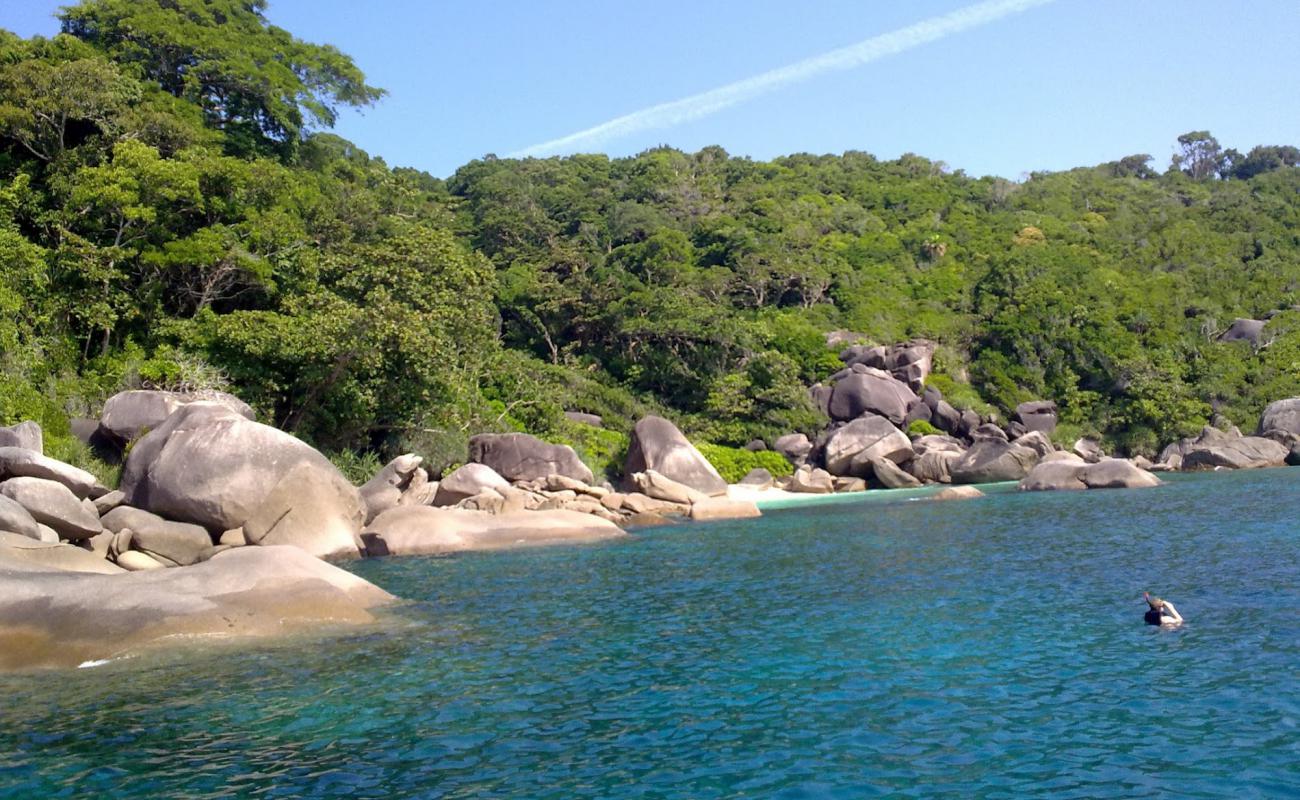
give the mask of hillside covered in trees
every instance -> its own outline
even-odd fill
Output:
[[[336,454],[422,452],[433,465],[461,460],[468,434],[518,428],[571,443],[597,463],[620,447],[621,433],[645,411],[665,412],[698,439],[728,445],[826,426],[807,389],[842,366],[826,334],[845,330],[881,344],[926,337],[940,343],[931,380],[954,405],[1004,413],[1026,399],[1052,398],[1060,408],[1059,438],[1099,434],[1118,452],[1148,454],[1215,417],[1251,428],[1266,402],[1300,393],[1300,155],[1291,145],[1225,150],[1207,131],[1187,133],[1167,170],[1145,155],[1026,179],[976,178],[915,155],[885,162],[862,152],[753,161],[712,146],[692,155],[663,147],[624,160],[592,155],[518,161],[485,156],[444,179],[388,165],[328,131],[340,107],[366,106],[383,97],[352,61],[334,48],[304,42],[265,21],[263,0],[87,0],[64,11],[60,36],[25,40],[0,30],[0,425],[38,419],[56,455],[76,449],[69,424],[124,387],[230,388],[264,418]],[[1251,340],[1220,341],[1236,317],[1268,321]],[[601,414],[606,431],[568,423],[565,409]]]

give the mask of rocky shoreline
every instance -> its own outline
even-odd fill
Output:
[[[1164,448],[1158,463],[1105,457],[1095,442],[1080,440],[1067,452],[1052,443],[1056,407],[1048,402],[1024,403],[1007,425],[955,410],[925,384],[925,347],[912,342],[899,352],[846,350],[846,368],[827,387],[814,387],[833,423],[814,440],[795,433],[772,442],[795,470],[780,480],[759,469],[732,487],[672,423],[654,415],[638,421],[632,434],[621,487],[598,481],[572,449],[523,434],[484,434],[471,438],[467,462],[434,481],[415,454],[400,455],[360,488],[352,485],[324,455],[285,432],[254,421],[252,410],[232,395],[129,391],[109,399],[99,420],[81,424],[81,434],[101,447],[116,448],[124,457],[120,487],[111,491],[92,474],[43,455],[41,429],[32,421],[0,429],[0,669],[70,666],[182,636],[271,636],[324,624],[369,622],[374,608],[395,601],[391,594],[321,559],[463,552],[619,539],[630,529],[675,520],[751,519],[770,501],[873,489],[949,485],[931,497],[938,500],[980,497],[974,484],[1013,480],[1025,491],[1155,487],[1161,470],[1268,467],[1300,462],[1300,397],[1270,404],[1254,437],[1214,427]],[[899,427],[911,417],[947,425],[943,433],[909,436]]]

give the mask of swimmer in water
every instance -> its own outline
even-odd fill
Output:
[[[1172,603],[1157,597],[1153,597],[1145,591],[1143,596],[1150,607],[1144,615],[1144,621],[1150,625],[1158,625],[1166,627],[1172,627],[1180,625],[1184,620]]]

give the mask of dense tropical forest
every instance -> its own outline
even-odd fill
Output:
[[[623,160],[597,155],[518,160],[483,157],[444,180],[384,163],[328,131],[340,108],[368,106],[383,97],[345,53],[299,40],[265,20],[265,0],[87,0],[63,10],[61,35],[25,40],[0,30],[0,424],[37,419],[55,456],[78,456],[69,423],[124,387],[229,388],[263,417],[348,461],[416,450],[436,464],[462,460],[467,436],[485,430],[524,430],[576,445],[591,462],[608,461],[636,417],[652,410],[672,417],[697,439],[727,446],[826,426],[807,389],[842,366],[826,334],[845,330],[881,344],[922,337],[939,342],[932,382],[956,406],[1004,413],[1026,399],[1052,398],[1060,407],[1059,439],[1098,434],[1118,452],[1145,453],[1214,419],[1252,428],[1264,403],[1300,392],[1300,152],[1292,146],[1222,147],[1208,131],[1187,133],[1164,171],[1148,155],[1016,181],[970,175],[915,154],[884,162],[862,152],[753,161],[712,146],[694,154],[660,147]],[[1268,321],[1255,340],[1219,341],[1237,316]],[[565,409],[603,415],[604,430],[567,422]]]

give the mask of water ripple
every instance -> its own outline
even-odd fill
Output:
[[[413,602],[396,610],[386,626],[324,641],[153,654],[87,669],[0,677],[0,797],[832,798],[867,797],[1300,797],[1300,705],[1296,509],[1300,496],[1300,471],[1183,478],[1155,491],[997,496],[958,505],[866,501],[773,513],[755,522],[694,525],[645,532],[627,541],[589,547],[363,562],[355,570]],[[1170,595],[1190,621],[1180,630],[1151,629],[1140,623],[1143,588]]]

